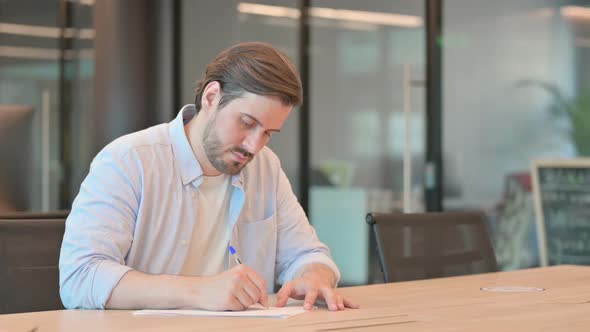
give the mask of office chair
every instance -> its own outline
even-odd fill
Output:
[[[22,219],[0,220],[0,313],[16,313],[34,311],[54,310],[63,309],[59,293],[59,271],[58,267],[60,250],[65,228],[65,218],[63,219],[48,219],[30,220]]]
[[[443,212],[439,213],[386,214],[370,213],[366,216],[366,221],[372,228],[376,239],[378,255],[385,282],[405,281],[490,272],[498,271],[495,254],[486,227],[486,218],[483,213],[475,212]]]

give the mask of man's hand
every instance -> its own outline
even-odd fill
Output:
[[[190,306],[210,310],[231,310],[233,311],[244,310],[253,304],[259,303],[266,307],[268,304],[267,286],[265,280],[253,270],[242,264],[234,267],[217,275],[202,278],[199,282],[192,287],[194,291],[194,304]]]
[[[360,307],[349,299],[338,293],[334,286],[336,282],[334,272],[323,264],[311,264],[304,267],[297,278],[284,284],[277,294],[277,307],[285,306],[290,297],[299,300],[304,299],[304,308],[308,310],[312,309],[316,300],[323,300],[331,311],[343,310],[346,308],[352,308],[356,309]]]
[[[108,309],[143,309],[147,308],[160,309],[183,308],[194,308],[210,310],[244,310],[251,305],[258,302],[265,306],[269,306],[266,281],[253,270],[242,264],[216,275],[204,277],[200,276],[152,275],[132,270],[126,273],[116,286],[106,304]]]

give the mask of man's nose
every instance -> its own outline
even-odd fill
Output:
[[[243,144],[243,148],[253,155],[254,155],[263,147],[265,143],[262,135],[256,131],[252,131],[246,136],[244,141]]]

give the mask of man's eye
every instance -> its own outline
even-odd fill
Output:
[[[248,127],[252,126],[252,122],[248,122],[248,121],[242,118],[243,119],[240,119],[242,125],[245,125],[243,126]]]

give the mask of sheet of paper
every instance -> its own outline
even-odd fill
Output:
[[[275,307],[264,308],[260,305],[254,305],[243,311],[212,311],[187,309],[165,310],[148,310],[150,309],[135,311],[133,315],[168,316],[189,316],[212,317],[249,317],[272,318],[287,318],[305,312],[305,309],[301,306]]]

